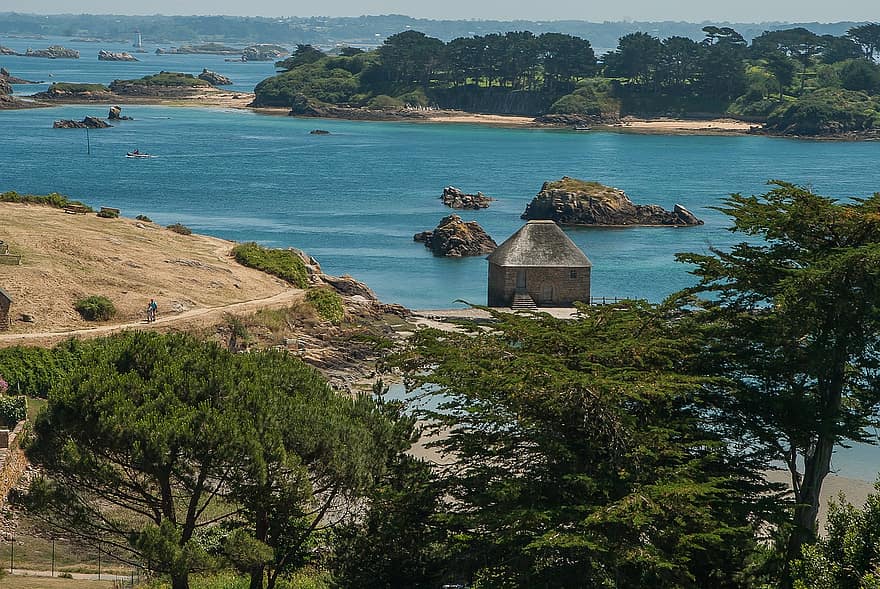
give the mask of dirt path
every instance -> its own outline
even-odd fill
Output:
[[[192,309],[176,314],[159,316],[155,322],[149,324],[144,320],[133,322],[97,326],[88,328],[59,331],[37,332],[0,335],[0,347],[16,345],[50,345],[71,337],[80,338],[89,338],[98,337],[130,329],[145,329],[162,331],[203,326],[218,322],[225,314],[251,313],[262,309],[283,307],[291,304],[304,296],[305,291],[301,289],[289,288],[275,295],[264,298],[211,307]]]

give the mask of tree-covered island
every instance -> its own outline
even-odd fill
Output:
[[[598,58],[588,40],[558,32],[538,35],[526,31],[457,38],[447,43],[414,30],[391,35],[376,51],[342,48],[337,55],[327,55],[310,45],[299,45],[291,57],[276,64],[282,72],[256,86],[254,105],[292,107],[291,115],[346,116],[338,107],[380,112],[433,107],[487,113],[538,116],[542,121],[573,124],[613,122],[626,115],[690,117],[732,116],[766,124],[768,132],[790,135],[818,136],[875,133],[880,124],[880,66],[874,61],[880,47],[880,25],[868,24],[850,28],[844,36],[818,35],[802,27],[764,32],[749,43],[733,28],[706,26],[701,42],[680,35],[661,39],[640,31],[620,37],[617,48]]]

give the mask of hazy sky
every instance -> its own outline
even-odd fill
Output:
[[[121,2],[117,0],[1,0],[0,10],[47,14],[64,13],[125,14],[217,14],[263,16],[356,16],[366,14],[398,14],[435,19],[550,20],[683,20],[699,22],[705,20],[751,22],[776,21],[817,21],[880,20],[880,10],[875,0],[841,0],[834,2],[811,0],[682,0],[662,2],[655,0],[619,0],[602,2],[586,0],[481,0],[331,0],[305,2],[274,0],[146,0],[139,2]]]

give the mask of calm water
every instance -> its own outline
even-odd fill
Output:
[[[236,91],[251,92],[257,83],[275,73],[273,62],[227,62],[223,60],[237,56],[199,55],[155,55],[156,46],[144,41],[144,48],[148,53],[131,53],[140,61],[136,62],[111,62],[97,61],[98,50],[133,52],[132,42],[124,43],[71,41],[67,38],[31,39],[19,39],[0,36],[0,44],[23,53],[29,48],[36,50],[55,44],[80,51],[80,59],[49,59],[13,56],[0,56],[0,65],[9,70],[12,75],[27,80],[45,82],[39,85],[14,85],[14,92],[18,95],[32,94],[46,89],[51,82],[101,83],[106,85],[115,79],[133,79],[156,73],[162,70],[198,74],[205,68],[228,76],[235,84],[223,88]],[[163,45],[166,49],[171,46]]]
[[[442,188],[449,184],[499,198],[488,210],[462,213],[466,220],[475,219],[500,243],[521,225],[520,214],[544,181],[566,175],[599,181],[625,189],[635,202],[685,205],[707,221],[704,227],[680,229],[653,228],[568,230],[569,235],[593,261],[593,296],[629,296],[658,300],[693,282],[685,267],[673,262],[673,253],[728,246],[736,237],[725,230],[726,218],[709,208],[730,192],[765,192],[767,179],[778,178],[812,186],[817,192],[842,198],[867,195],[880,188],[880,144],[798,141],[760,137],[678,137],[502,129],[473,126],[309,120],[214,109],[129,106],[124,111],[137,119],[106,130],[90,130],[91,154],[87,154],[85,130],[52,130],[52,120],[106,114],[107,107],[72,106],[0,113],[0,190],[40,193],[58,191],[96,206],[118,206],[126,216],[146,214],[161,224],[181,222],[200,232],[237,240],[255,240],[271,246],[296,246],[316,257],[329,274],[350,274],[368,283],[382,299],[416,308],[449,308],[457,298],[484,304],[486,295],[486,261],[482,258],[453,260],[433,258],[411,235],[432,227],[450,211],[437,200]],[[835,455],[835,465],[846,475],[873,481],[878,469],[877,450],[861,446]],[[123,154],[136,147],[157,156],[149,160],[128,160]],[[316,127],[330,130],[330,136],[308,135]],[[7,66],[15,75],[31,75],[23,68]]]

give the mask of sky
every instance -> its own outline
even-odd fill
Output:
[[[752,22],[782,21],[787,22],[824,22],[877,20],[880,16],[876,0],[841,0],[834,2],[811,0],[676,0],[663,2],[656,0],[621,0],[598,2],[594,0],[493,0],[324,0],[320,2],[306,2],[283,0],[147,0],[140,2],[120,2],[116,0],[1,0],[0,10],[44,14],[75,13],[110,14],[218,14],[256,16],[357,16],[367,14],[402,14],[415,17],[438,19],[535,20],[585,20],[593,22],[627,20],[654,21],[658,20]]]

